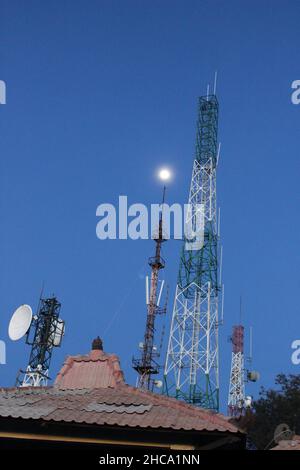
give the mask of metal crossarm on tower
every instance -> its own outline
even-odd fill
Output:
[[[217,142],[218,120],[218,101],[214,94],[199,98],[196,140],[196,154],[193,166],[186,223],[190,222],[199,244],[191,241],[186,234],[180,260],[179,274],[176,289],[164,374],[164,393],[208,409],[219,410],[219,404],[218,321],[218,307],[221,290],[218,279],[218,241],[216,199],[216,177],[218,146]],[[203,220],[201,234],[197,223],[200,209]]]

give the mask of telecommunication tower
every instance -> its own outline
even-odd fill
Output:
[[[240,325],[233,326],[233,332],[231,337],[232,347],[232,354],[231,367],[229,391],[228,402],[228,414],[233,417],[237,417],[242,414],[245,406],[245,376],[244,353],[244,326]]]
[[[251,408],[252,404],[252,397],[245,394],[245,386],[247,382],[256,382],[259,380],[260,376],[259,372],[247,368],[245,368],[244,345],[244,338],[245,336],[243,324],[234,325],[232,335],[229,340],[232,342],[232,354],[230,378],[228,401],[228,412],[229,416],[237,418],[244,414],[246,410]],[[250,367],[252,366],[252,326],[250,329],[250,352],[249,357],[246,358],[246,362],[248,362]]]
[[[160,351],[154,343],[155,329],[155,323],[156,315],[166,314],[166,305],[160,308],[160,304],[164,283],[162,280],[159,288],[159,271],[165,268],[165,262],[161,255],[162,244],[165,240],[163,233],[163,209],[166,189],[164,186],[163,193],[162,211],[160,211],[158,232],[154,239],[156,245],[154,257],[150,257],[148,263],[151,268],[150,289],[149,293],[149,279],[146,275],[146,298],[147,312],[146,327],[144,337],[144,341],[140,344],[141,354],[141,358],[137,359],[133,358],[133,368],[138,372],[138,379],[137,388],[152,390],[155,382],[152,376],[159,374],[160,366],[157,361],[160,355]]]
[[[189,244],[192,240],[185,235],[184,245],[182,250],[167,352],[164,373],[164,393],[204,408],[219,411],[219,400],[218,315],[219,302],[222,294],[221,282],[219,278],[218,265],[219,252],[218,248],[219,230],[217,226],[216,193],[216,175],[218,160],[218,145],[217,141],[218,125],[218,101],[215,94],[199,97],[198,108],[198,116],[196,138],[196,151],[192,174],[186,222],[190,223],[195,234],[196,243]],[[199,229],[199,218],[203,221]]]
[[[38,314],[33,317],[30,327],[26,335],[26,344],[31,345],[31,352],[28,365],[25,371],[21,370],[18,375],[17,380],[17,385],[22,387],[29,386],[37,387],[40,386],[47,386],[49,378],[49,370],[53,349],[53,347],[60,347],[65,327],[64,321],[59,318],[61,305],[57,300],[55,296],[51,298],[40,299]]]

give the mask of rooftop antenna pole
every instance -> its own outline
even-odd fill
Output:
[[[240,296],[240,325],[242,322],[242,296]]]
[[[249,333],[249,362],[252,363],[253,349],[253,328],[254,327],[250,326]]]
[[[226,285],[222,284],[221,299],[221,325],[223,325],[224,321],[224,300],[225,290],[225,286]]]
[[[37,312],[40,310],[41,302],[43,296],[45,285],[45,281],[43,281],[42,284],[41,289],[40,296],[38,301]]]
[[[209,98],[210,86],[208,83],[207,88],[207,94],[206,99],[208,102]]]
[[[217,80],[217,71],[215,71],[214,81],[214,85],[213,94],[216,95]]]
[[[219,142],[217,156],[217,165],[218,167],[220,157],[221,147],[221,142]]]
[[[152,376],[159,373],[160,367],[157,361],[160,354],[160,352],[154,343],[155,329],[155,321],[157,314],[166,314],[166,306],[159,308],[163,286],[163,281],[159,289],[159,271],[165,267],[165,262],[161,255],[162,244],[165,240],[163,233],[163,212],[165,200],[166,186],[163,186],[163,195],[159,220],[158,234],[154,239],[156,245],[155,252],[155,256],[149,258],[149,266],[151,267],[150,288],[150,292],[146,292],[147,315],[146,326],[144,337],[144,341],[141,345],[141,358],[137,359],[133,358],[133,368],[137,371],[138,375],[137,388],[152,390],[155,383]],[[148,290],[148,281],[146,281],[146,290]]]

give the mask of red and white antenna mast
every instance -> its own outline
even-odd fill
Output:
[[[241,415],[243,411],[245,404],[245,380],[244,375],[245,371],[244,366],[244,326],[240,325],[233,326],[233,333],[231,338],[232,344],[232,353],[231,368],[229,392],[228,403],[228,411],[229,415],[233,417],[237,417]]]
[[[138,388],[152,390],[154,383],[152,376],[159,374],[160,366],[157,361],[160,355],[160,350],[154,345],[155,327],[155,321],[157,314],[166,314],[166,305],[161,308],[160,304],[164,283],[164,281],[159,282],[159,271],[165,267],[165,262],[161,255],[162,244],[165,240],[163,232],[163,212],[166,188],[164,185],[163,192],[163,197],[161,209],[159,217],[159,223],[158,232],[154,239],[156,245],[155,252],[155,256],[149,258],[149,266],[151,267],[150,290],[149,289],[149,279],[146,275],[146,297],[147,313],[146,326],[143,343],[140,343],[141,354],[141,358],[137,359],[133,358],[133,368],[138,372]],[[160,171],[160,178],[164,180],[169,179],[170,175],[169,171],[165,169]]]
[[[232,354],[231,369],[229,390],[228,403],[228,414],[232,417],[238,417],[245,413],[246,408],[251,408],[252,402],[252,396],[245,396],[245,382],[255,382],[259,380],[260,375],[257,371],[245,369],[244,350],[244,327],[241,323],[242,311],[242,301],[240,298],[240,324],[233,327],[233,333],[230,339],[232,343]],[[250,329],[250,356],[246,359],[252,366],[252,326]]]

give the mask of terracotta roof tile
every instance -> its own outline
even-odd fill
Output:
[[[40,389],[40,400],[32,401],[32,395],[25,389],[9,390],[4,389],[0,390],[0,416],[4,417],[41,419],[47,421],[71,422],[104,425],[111,425],[148,428],[180,429],[200,431],[202,430],[238,433],[238,429],[223,415],[211,413],[184,403],[181,403],[174,399],[154,394],[150,392],[142,392],[122,383],[117,388],[93,389],[84,391],[78,390],[78,395],[72,390],[64,390],[57,394],[55,389],[50,388]]]
[[[92,350],[88,355],[74,356],[69,356],[66,360],[62,368],[58,374],[54,385],[58,388],[74,389],[83,388],[114,387],[120,382],[124,383],[124,378],[123,373],[120,367],[119,360],[115,354],[109,355],[100,350]]]
[[[215,431],[237,433],[242,432],[233,424],[225,416],[204,410],[169,397],[138,389],[125,384],[122,370],[116,355],[109,355],[100,350],[93,350],[89,355],[68,357],[57,377],[54,387],[0,389],[0,417],[27,418],[49,421],[83,423],[102,426],[112,426],[142,428],[196,431]]]

